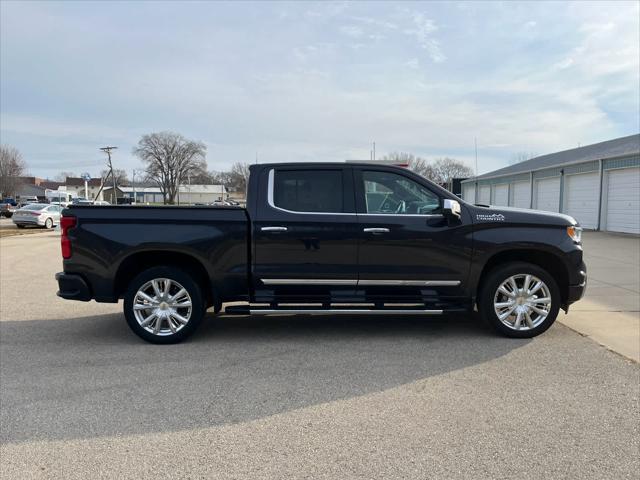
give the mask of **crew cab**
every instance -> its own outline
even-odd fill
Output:
[[[246,207],[201,207],[97,206],[71,205],[63,211],[61,240],[64,272],[56,274],[60,297],[71,300],[113,302],[124,299],[124,317],[134,332],[148,342],[176,343],[194,332],[209,307],[218,313],[226,302],[241,302],[225,308],[225,314],[254,315],[300,314],[315,315],[438,315],[475,310],[496,330],[509,337],[534,337],[550,327],[560,311],[581,298],[587,285],[580,226],[569,216],[547,212],[469,204],[430,181],[403,167],[348,163],[291,163],[252,165],[250,169]]]

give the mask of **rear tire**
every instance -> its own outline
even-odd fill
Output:
[[[53,226],[53,220],[51,218],[47,218],[44,225],[45,229],[51,229]]]
[[[141,338],[151,343],[160,344],[171,344],[180,342],[192,334],[201,322],[206,310],[201,288],[190,274],[178,268],[169,266],[161,266],[148,269],[136,276],[130,283],[124,296],[124,313],[129,327]]]
[[[26,228],[25,227],[25,225],[21,224],[16,224],[17,228],[22,229]]]
[[[554,323],[559,311],[561,300],[560,290],[555,280],[547,271],[536,265],[523,262],[517,262],[497,266],[484,279],[482,288],[478,297],[478,307],[482,318],[498,332],[508,337],[515,338],[532,338],[544,332]]]

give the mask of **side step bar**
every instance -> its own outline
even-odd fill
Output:
[[[230,306],[225,309],[225,313],[231,315],[280,315],[285,314],[308,315],[441,315],[444,310],[416,309],[407,309],[385,308],[374,309],[364,308],[283,308],[265,308],[246,306]]]

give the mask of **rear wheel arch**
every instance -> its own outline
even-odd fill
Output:
[[[172,267],[177,268],[193,276],[195,281],[200,285],[203,294],[208,305],[217,306],[220,302],[213,290],[209,274],[202,261],[191,255],[181,252],[162,250],[148,250],[136,252],[130,255],[121,261],[114,276],[114,292],[117,298],[122,298],[126,291],[131,281],[142,272],[154,267]]]
[[[197,328],[203,319],[206,311],[206,303],[203,297],[204,289],[192,273],[182,268],[171,265],[163,265],[149,268],[141,272],[132,279],[125,292],[123,308],[126,320],[133,332],[148,342],[162,344],[177,343],[189,337]]]
[[[509,249],[495,254],[488,259],[483,268],[478,279],[476,290],[476,299],[480,296],[485,281],[492,271],[501,266],[512,263],[521,262],[529,263],[537,266],[548,272],[554,279],[558,286],[563,304],[565,304],[568,298],[569,274],[567,268],[559,255],[546,251],[534,249]]]

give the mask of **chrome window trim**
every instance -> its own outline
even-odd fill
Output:
[[[286,213],[302,215],[331,215],[354,216],[361,216],[406,217],[422,217],[426,218],[443,217],[445,216],[442,214],[407,214],[385,213],[367,213],[345,212],[318,212],[298,211],[294,211],[282,208],[275,205],[274,200],[275,169],[270,169],[268,174],[267,201],[268,205],[272,208]]]
[[[292,214],[313,215],[331,215],[356,216],[356,213],[334,212],[317,212],[297,211],[293,211],[276,206],[274,202],[274,193],[275,169],[270,169],[268,177],[267,200],[268,204],[270,207],[280,211]]]
[[[358,213],[359,216],[376,216],[407,217],[443,217],[443,214],[407,214],[385,213]]]
[[[340,279],[268,279],[260,279],[264,285],[324,285],[373,286],[459,286],[462,282],[458,280],[376,280]]]

